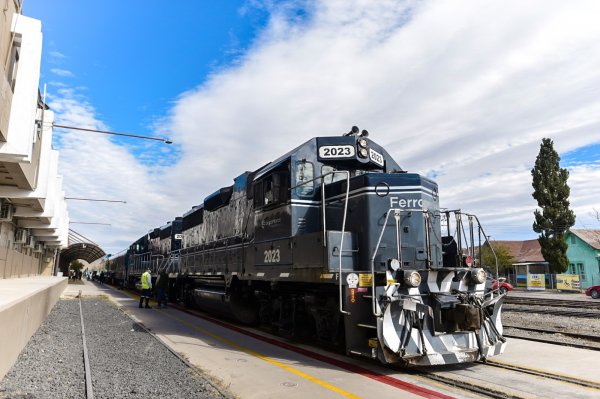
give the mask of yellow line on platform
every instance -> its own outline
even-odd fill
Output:
[[[292,367],[270,358],[252,350],[228,340],[205,329],[188,322],[165,312],[161,312],[162,314],[179,322],[189,327],[213,338],[225,344],[240,350],[250,355],[258,358],[308,380],[314,383],[348,398],[360,399],[360,397],[328,383]]]
[[[258,358],[308,380],[314,383],[348,398],[357,399],[361,399],[361,397],[346,391],[292,367],[270,358],[252,350],[237,344],[211,332],[170,314],[162,311],[160,313],[186,326],[198,331],[232,347],[236,348],[250,355]],[[126,291],[120,291],[132,298],[135,298],[139,296]]]

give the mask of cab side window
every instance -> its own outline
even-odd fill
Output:
[[[255,209],[266,207],[271,207],[286,203],[289,199],[289,172],[276,171],[271,174],[266,176],[259,181],[254,183],[254,195],[253,201]]]
[[[307,161],[298,161],[296,164],[295,180],[296,192],[299,196],[312,196],[314,192],[314,181],[312,180],[314,177],[314,167],[312,163]]]
[[[258,181],[253,183],[253,200],[254,208],[256,209],[261,207],[264,205],[263,188],[263,181]]]
[[[264,200],[263,205],[268,205],[273,204],[274,200],[273,183],[272,175],[263,181],[263,198]]]

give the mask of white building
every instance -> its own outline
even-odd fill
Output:
[[[21,15],[21,0],[7,0],[6,19],[0,18],[0,55],[2,62],[2,73],[0,79],[0,278],[7,278],[51,273],[54,267],[55,255],[58,249],[68,247],[69,219],[62,184],[62,178],[58,173],[58,152],[51,149],[53,114],[43,103],[39,90],[39,83],[42,47],[41,21]]]

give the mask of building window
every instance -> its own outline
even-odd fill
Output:
[[[577,265],[578,271],[579,269],[580,278],[582,281],[586,280],[586,276],[585,269],[584,265],[582,263],[578,263]]]
[[[568,274],[576,274],[575,269],[575,265],[572,263],[570,263],[568,268],[567,271]]]
[[[572,234],[571,237],[571,244],[574,244],[572,245],[576,244],[576,239],[575,235]]]
[[[20,39],[20,35],[16,35],[13,42],[10,54],[10,59],[8,67],[8,72],[7,76],[9,84],[13,93],[15,88],[18,69],[20,56],[21,46]]]

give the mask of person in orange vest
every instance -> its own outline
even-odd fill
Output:
[[[151,296],[152,284],[151,270],[147,268],[147,271],[142,274],[141,279],[141,284],[142,292],[139,304],[139,308],[143,308],[142,304],[145,298],[145,308],[151,308],[149,305],[149,301]]]

